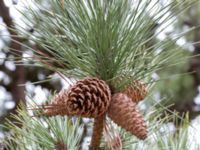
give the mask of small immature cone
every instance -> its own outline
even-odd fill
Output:
[[[60,142],[60,140],[57,144],[56,142],[56,150],[68,150],[66,144],[65,146],[64,142]]]
[[[137,103],[145,98],[147,94],[147,90],[145,84],[144,84],[141,82],[137,80],[135,80],[135,82],[134,80],[132,84],[125,88],[126,89],[122,92],[124,93],[129,97],[131,98],[133,102]]]
[[[111,100],[111,93],[108,85],[102,80],[95,78],[86,78],[86,79],[78,81],[75,85],[70,88],[71,89],[61,91],[58,95],[56,95],[52,101],[52,102],[49,106],[48,105],[45,114],[49,116],[60,115],[77,115],[77,116],[93,118],[97,117],[103,114],[107,110]]]
[[[122,143],[122,139],[119,133],[118,131],[117,133],[117,131],[110,128],[108,124],[105,124],[103,135],[104,135],[105,141],[106,141],[108,145],[108,149],[111,150],[122,150],[123,148]]]
[[[108,110],[108,116],[117,124],[123,128],[130,132],[134,135],[140,139],[144,140],[147,136],[147,128],[144,121],[143,116],[141,115],[136,107],[136,103],[132,102],[131,98],[129,98],[126,94],[122,93],[117,93],[112,96],[112,100],[110,106]]]
[[[64,0],[60,0],[61,6],[63,10],[64,8],[64,2],[65,4]]]

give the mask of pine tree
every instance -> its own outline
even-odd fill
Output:
[[[149,142],[147,137],[152,135],[162,122],[156,121],[159,117],[159,110],[150,114],[146,113],[145,117],[142,115],[146,112],[140,113],[138,107],[138,102],[145,99],[155,81],[151,77],[153,73],[177,62],[173,58],[181,53],[172,48],[167,51],[162,50],[169,47],[170,42],[164,41],[156,38],[158,34],[162,32],[167,25],[174,22],[173,15],[169,13],[171,8],[175,9],[185,2],[174,3],[170,2],[163,5],[158,1],[144,0],[146,1],[130,0],[55,0],[44,4],[39,1],[34,1],[35,7],[31,7],[27,6],[27,13],[22,13],[25,18],[25,22],[28,27],[34,26],[34,31],[31,35],[22,27],[18,27],[22,36],[29,36],[31,42],[35,43],[41,47],[43,51],[24,45],[34,53],[33,59],[26,61],[35,61],[35,65],[55,72],[61,76],[64,80],[68,78],[77,80],[70,87],[59,92],[50,101],[42,105],[34,105],[30,108],[34,111],[33,117],[23,110],[19,110],[20,116],[14,116],[19,122],[21,128],[16,126],[12,123],[8,122],[7,126],[14,130],[5,142],[7,147],[11,149],[55,149],[59,150],[72,149],[79,149],[83,130],[82,125],[79,119],[84,117],[94,119],[93,130],[91,140],[90,149],[98,149],[105,147],[112,149],[132,149],[131,143],[136,150],[140,143],[134,147],[134,142],[139,141],[139,139],[146,140],[142,143]],[[113,132],[114,138],[110,138],[108,128],[116,123],[118,125]],[[195,4],[195,0],[185,5],[185,10],[191,5]],[[102,133],[108,140],[103,142]],[[138,139],[131,136],[135,135]],[[114,145],[111,143],[115,143],[119,146]],[[179,40],[176,37],[174,41]],[[147,124],[144,120],[148,120]]]

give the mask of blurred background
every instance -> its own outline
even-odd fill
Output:
[[[27,32],[34,33],[34,26],[38,25],[38,20],[33,20],[36,22],[32,26],[32,28],[26,26],[22,21],[23,17],[18,11],[24,11],[22,0],[0,0],[0,123],[4,122],[5,118],[9,117],[9,113],[16,113],[16,108],[20,102],[25,103],[31,97],[41,104],[48,96],[51,91],[60,91],[61,88],[68,86],[66,82],[61,80],[58,75],[48,70],[45,70],[38,67],[34,67],[30,65],[22,65],[27,62],[21,62],[19,58],[31,57],[32,55],[28,48],[24,45],[28,45],[33,48],[42,51],[40,47],[35,44],[29,42],[29,37],[19,38],[17,30],[18,26],[26,28]],[[173,24],[169,24],[165,30],[149,43],[149,48],[152,43],[161,39],[167,40],[171,43],[169,47],[166,47],[166,50],[171,48],[171,46],[175,47],[182,52],[182,57],[187,59],[183,59],[183,62],[177,62],[177,65],[166,68],[165,71],[159,72],[159,71],[152,75],[152,78],[158,81],[151,95],[152,99],[158,101],[161,99],[165,99],[161,104],[165,106],[169,106],[169,110],[173,111],[175,110],[181,115],[188,112],[190,121],[196,128],[195,133],[197,129],[200,137],[200,115],[200,55],[200,27],[200,5],[195,5],[180,15],[177,15],[171,10],[175,20]],[[191,29],[193,30],[176,41],[173,40],[176,35],[186,32]],[[48,5],[48,0],[40,0],[42,5]],[[156,33],[158,29],[155,22],[155,27],[152,31],[152,34]],[[27,5],[35,5],[30,1],[26,1]],[[0,139],[3,138],[4,134],[0,132]],[[159,5],[163,5],[161,0]],[[180,11],[183,6],[180,6]],[[48,80],[48,82],[42,82]]]

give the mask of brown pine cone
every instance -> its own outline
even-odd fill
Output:
[[[60,115],[62,116],[67,115],[71,115],[68,110],[67,107],[66,102],[68,94],[68,90],[66,89],[65,89],[61,91],[56,95],[55,96],[52,100],[51,104],[49,104],[46,106],[45,107],[44,115],[49,116],[53,116]]]
[[[134,82],[130,84],[132,85],[127,86],[123,92],[124,93],[131,98],[133,102],[137,103],[145,98],[147,94],[147,90],[145,84],[144,84],[137,80],[134,80],[136,81],[132,81]]]
[[[67,150],[67,146],[64,144],[65,143],[60,141],[56,143],[56,148],[55,146],[56,150]]]
[[[96,78],[86,78],[86,79],[78,81],[77,83],[68,90],[61,91],[58,95],[56,95],[49,107],[45,113],[47,115],[51,115],[49,116],[56,115],[78,115],[84,117],[90,117],[94,118],[99,116],[103,114],[107,110],[111,100],[111,93],[108,85],[102,80],[100,80]]]
[[[144,121],[143,116],[141,115],[136,107],[136,103],[132,102],[131,98],[130,98],[125,94],[121,93],[117,93],[112,96],[112,100],[108,110],[108,116],[117,124],[123,128],[130,132],[134,135],[140,139],[144,140],[147,136],[147,128]]]

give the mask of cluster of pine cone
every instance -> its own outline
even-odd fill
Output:
[[[95,78],[87,78],[77,82],[77,83],[68,89],[62,91],[55,96],[52,101],[48,106],[44,113],[48,116],[62,115],[86,117],[91,118],[97,118],[103,114],[107,114],[109,118],[111,118],[114,122],[134,135],[140,139],[145,139],[147,136],[147,128],[144,121],[143,117],[140,113],[137,108],[137,103],[141,100],[143,100],[147,93],[146,86],[139,81],[134,81],[131,85],[127,87],[122,91],[118,93],[111,94],[111,90],[105,81]]]

